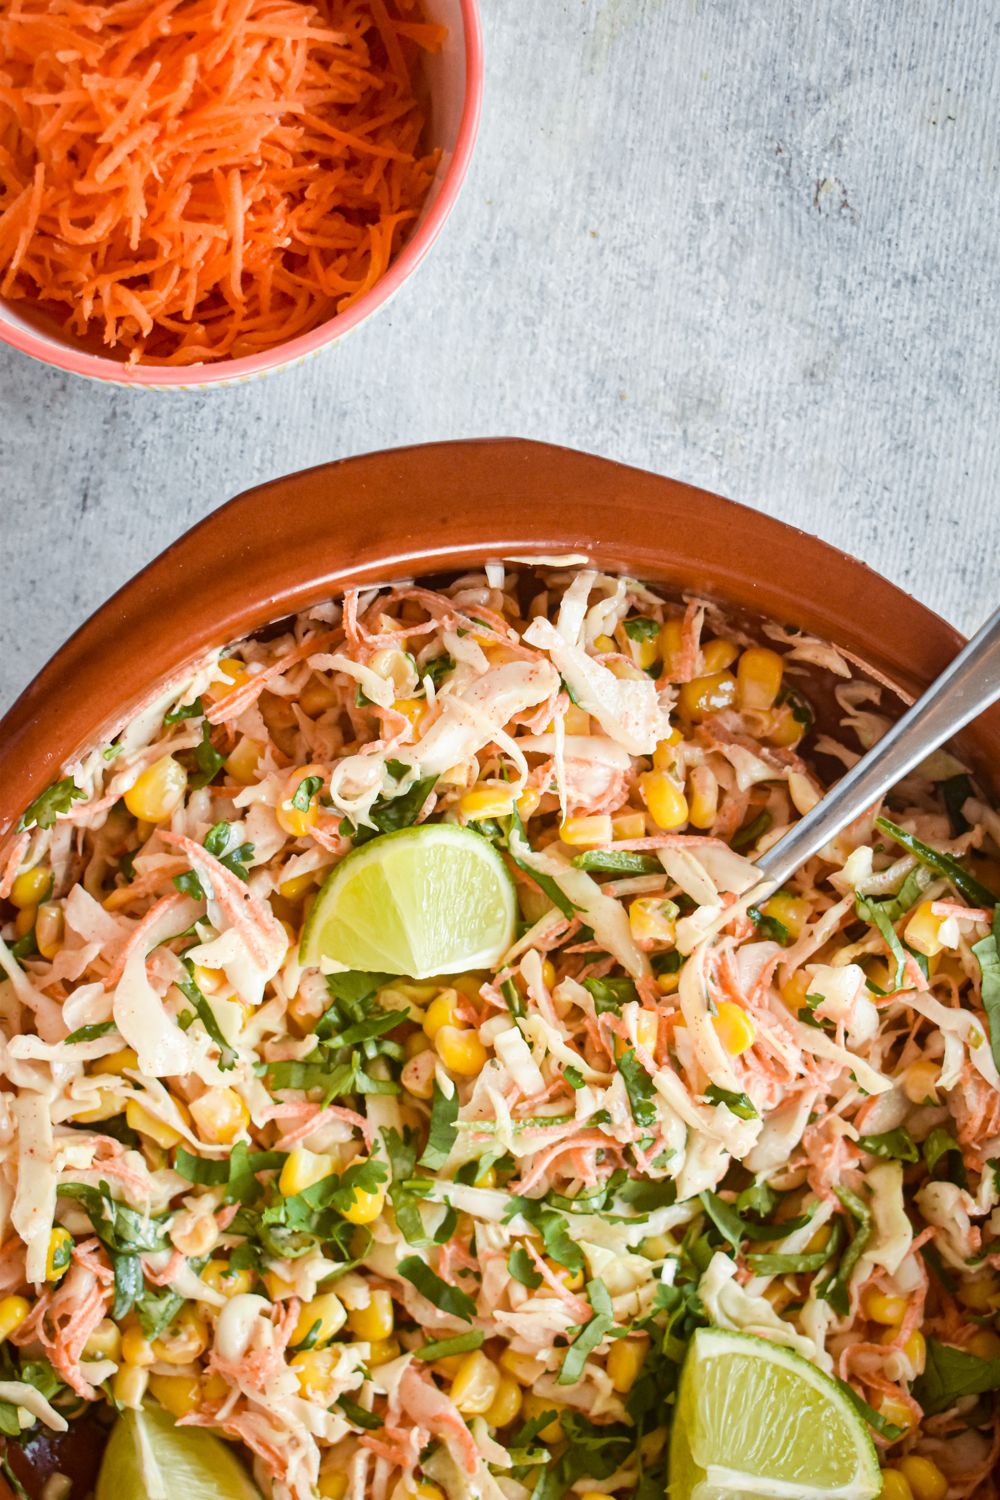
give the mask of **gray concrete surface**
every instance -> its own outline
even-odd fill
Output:
[[[395,444],[462,435],[519,434],[575,444],[716,489],[801,525],[860,555],[968,631],[996,604],[1000,252],[1000,7],[973,0],[484,0],[488,62],[486,109],[476,160],[457,209],[431,259],[385,313],[319,361],[252,386],[197,395],[113,393],[0,351],[0,706],[5,706],[67,633],[132,572],[206,511],[253,482],[329,458]]]

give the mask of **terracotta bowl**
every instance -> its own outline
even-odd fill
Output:
[[[412,234],[387,271],[368,292],[345,310],[311,331],[257,355],[210,364],[171,368],[128,364],[106,351],[96,338],[92,346],[66,335],[53,320],[22,301],[0,300],[0,340],[39,360],[82,377],[143,389],[203,389],[209,386],[242,384],[281,367],[301,363],[344,337],[387,303],[418,266],[438,236],[453,207],[470,164],[481,109],[484,71],[482,27],[478,0],[425,0],[427,17],[446,26],[448,35],[440,53],[428,55],[422,67],[428,102],[427,143],[441,148],[441,162]]]
[[[808,630],[845,648],[907,700],[939,673],[964,642],[952,627],[866,566],[794,528],[703,490],[584,453],[514,438],[431,444],[350,458],[271,482],[238,496],[187,533],[100,608],[55,655],[0,723],[0,845],[29,801],[57,777],[64,762],[113,734],[162,683],[179,676],[204,652],[351,585],[462,568],[489,558],[583,553],[605,566],[713,596],[722,602]],[[986,779],[1000,751],[1000,705],[971,726],[963,741],[965,752]]]
[[[714,597],[743,611],[799,626],[838,644],[908,699],[941,670],[963,643],[957,632],[920,604],[854,559],[793,528],[702,490],[584,453],[514,438],[433,444],[352,458],[271,482],[239,496],[192,529],[100,608],[55,655],[0,723],[0,854],[21,811],[77,753],[107,739],[167,680],[180,676],[206,651],[349,586],[462,568],[493,558],[584,553],[604,566]],[[98,1428],[71,1428],[74,1438],[41,1448],[21,1475],[35,1497],[54,1467],[79,1477],[79,1492],[89,1488],[103,1442]],[[969,727],[962,746],[986,779],[1000,747],[999,707]],[[1,1476],[0,1500],[15,1500]]]

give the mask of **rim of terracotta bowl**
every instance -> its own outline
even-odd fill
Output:
[[[43,363],[83,377],[133,388],[200,389],[206,386],[236,384],[305,360],[348,334],[388,302],[419,265],[437,239],[454,206],[471,161],[481,113],[484,83],[483,32],[478,0],[460,0],[465,58],[465,95],[454,151],[436,196],[426,216],[382,277],[356,302],[315,329],[258,355],[212,364],[170,368],[130,366],[100,355],[90,354],[70,344],[54,343],[31,328],[14,326],[0,316],[0,341]]]
[[[76,755],[106,740],[165,684],[182,676],[204,653],[350,586],[465,568],[491,557],[515,559],[579,553],[606,567],[710,596],[833,641],[910,698],[939,673],[964,643],[960,634],[938,616],[858,560],[785,523],[704,490],[597,456],[533,441],[496,438],[427,444],[352,457],[271,481],[239,495],[187,532],[97,610],[51,659],[0,722],[0,844],[21,812]],[[1000,750],[1000,705],[979,719],[963,737],[963,748],[981,772]]]

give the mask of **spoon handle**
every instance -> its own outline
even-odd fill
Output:
[[[878,801],[892,785],[907,775],[931,753],[1000,697],[1000,612],[999,608],[924,694],[791,830],[755,861],[762,877],[772,888],[780,885],[847,825]]]

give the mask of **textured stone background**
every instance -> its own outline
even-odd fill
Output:
[[[437,251],[387,312],[311,365],[238,390],[168,396],[109,391],[0,352],[0,541],[0,706],[5,706],[67,633],[130,574],[211,507],[258,480],[341,455],[432,438],[513,433],[579,445],[718,490],[795,522],[862,556],[968,631],[996,604],[1000,263],[1000,10],[994,0],[888,0],[484,0],[488,66],[486,110],[474,168]]]

